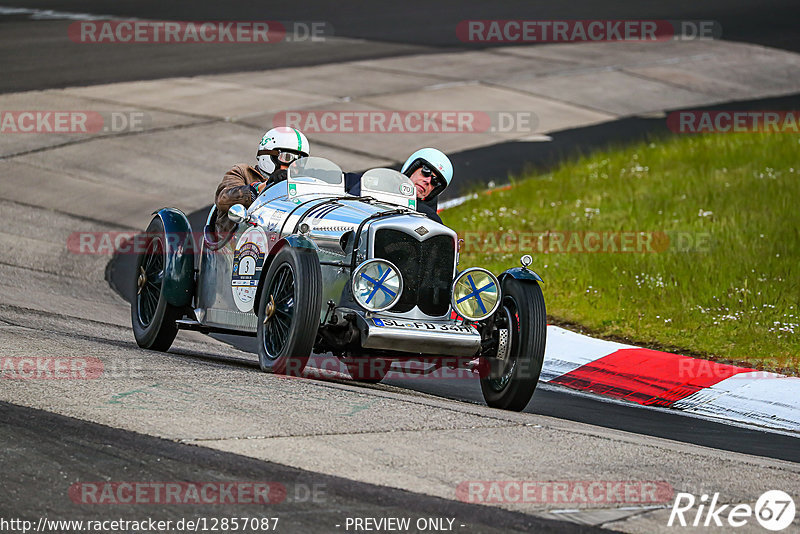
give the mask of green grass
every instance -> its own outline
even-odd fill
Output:
[[[630,341],[642,345],[798,375],[800,363],[800,160],[800,137],[790,134],[719,134],[679,137],[606,151],[564,164],[551,173],[516,181],[512,189],[485,195],[442,213],[444,222],[468,238],[459,266],[483,266],[497,273],[518,264],[520,254],[531,251],[534,261],[531,267],[543,277],[548,311],[553,321],[582,327],[597,336]],[[537,252],[536,232],[644,232],[655,237],[650,246],[657,252],[593,253],[569,252],[543,252],[557,243],[545,240]],[[533,237],[531,246],[518,246],[520,236]],[[478,240],[473,232],[496,232]]]

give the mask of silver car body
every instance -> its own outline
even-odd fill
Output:
[[[341,170],[333,163],[321,158],[306,158],[290,167],[288,179],[268,187],[247,210],[245,219],[231,234],[217,241],[211,231],[216,215],[214,207],[210,212],[198,262],[196,289],[193,307],[198,321],[204,326],[251,334],[257,331],[258,290],[272,255],[282,246],[287,246],[295,236],[312,242],[321,264],[323,295],[320,312],[320,329],[347,321],[356,322],[362,348],[416,354],[475,356],[481,349],[481,336],[475,327],[451,317],[450,295],[457,264],[457,235],[453,230],[416,212],[414,188],[407,177],[391,169],[374,169],[361,176],[361,197],[346,194]],[[387,311],[372,313],[358,306],[351,297],[350,286],[353,267],[371,258],[384,258],[398,265],[405,284],[400,302]]]

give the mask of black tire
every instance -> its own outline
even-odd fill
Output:
[[[136,263],[136,278],[134,282],[134,296],[131,303],[131,317],[134,334],[137,344],[142,348],[159,351],[167,351],[171,346],[177,334],[176,321],[182,317],[183,310],[168,304],[164,295],[164,284],[165,266],[167,262],[167,239],[162,220],[156,216],[151,222],[146,231],[146,247],[144,252],[138,255]]]
[[[502,290],[503,300],[496,313],[505,315],[509,324],[509,339],[511,347],[506,361],[494,360],[491,365],[483,367],[489,372],[481,374],[481,387],[487,406],[519,412],[525,408],[533,395],[542,368],[546,341],[546,309],[541,289],[536,282],[517,280],[509,277],[504,280]]]
[[[274,258],[268,270],[258,304],[258,329],[259,359],[261,370],[268,372],[299,376],[305,367],[314,345],[320,320],[322,284],[321,271],[317,255],[314,250],[284,246]],[[270,314],[268,307],[274,300],[274,308]]]
[[[361,382],[373,384],[380,383],[389,371],[392,365],[392,361],[379,358],[373,358],[362,357],[358,358],[350,358],[343,360],[346,366],[350,375],[353,379]]]

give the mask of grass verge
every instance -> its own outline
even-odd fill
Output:
[[[516,181],[513,188],[484,195],[443,212],[443,220],[465,238],[460,267],[483,266],[495,272],[517,265],[520,254],[531,253],[535,261],[531,267],[543,277],[548,311],[554,322],[580,325],[597,336],[624,340],[641,345],[797,375],[800,368],[800,208],[800,137],[790,134],[758,134],[753,133],[674,137],[657,142],[609,150],[563,164],[553,172]]]

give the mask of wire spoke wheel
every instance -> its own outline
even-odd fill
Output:
[[[271,359],[277,358],[283,349],[288,340],[288,336],[292,326],[292,322],[295,316],[294,302],[295,302],[294,288],[295,280],[290,264],[284,264],[280,267],[276,280],[267,290],[274,303],[271,315],[263,325],[264,331],[264,346],[267,356]]]
[[[175,321],[183,315],[183,310],[168,303],[164,294],[167,275],[167,236],[160,217],[154,217],[145,233],[148,238],[144,252],[139,255],[136,264],[135,294],[131,304],[131,317],[135,340],[140,347],[153,350],[164,351],[168,350],[177,335],[177,328]]]
[[[295,375],[301,374],[312,351],[319,325],[320,317],[322,285],[320,265],[315,250],[284,246],[274,257],[268,270],[258,304],[258,317],[259,361],[263,371]]]
[[[143,264],[139,268],[137,283],[137,293],[139,320],[143,326],[149,326],[153,320],[161,293],[164,275],[164,249],[163,242],[160,237],[154,237],[150,241],[144,254]]]

